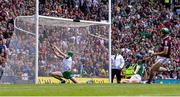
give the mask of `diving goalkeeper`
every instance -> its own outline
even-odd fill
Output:
[[[70,52],[70,51],[65,54],[59,49],[55,46],[53,45],[51,45],[51,47],[54,53],[58,58],[63,59],[63,61],[61,65],[61,70],[63,71],[59,71],[51,72],[50,75],[57,79],[61,81],[61,83],[65,83],[65,80],[61,78],[69,79],[74,83],[78,83],[72,76],[72,71],[71,73],[72,65],[72,58],[74,54],[72,53],[74,52]]]

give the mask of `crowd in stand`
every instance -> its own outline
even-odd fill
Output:
[[[162,78],[166,79],[171,78],[178,79],[180,74],[178,70],[179,70],[180,66],[180,41],[179,37],[180,25],[179,16],[174,12],[173,8],[173,4],[159,2],[162,0],[112,0],[112,49],[117,48],[122,49],[123,56],[126,61],[126,67],[133,63],[131,63],[133,59],[133,55],[141,51],[147,51],[151,49],[156,51],[159,45],[159,41],[160,39],[158,35],[161,28],[166,27],[170,29],[172,33],[173,40],[172,55],[171,54],[172,61],[170,66],[174,69],[173,73],[169,74],[159,74]],[[55,58],[54,57],[51,51],[48,47],[47,38],[43,36],[44,31],[46,31],[50,37],[54,36],[52,41],[65,52],[69,50],[75,51],[74,64],[74,72],[83,74],[86,76],[107,76],[108,66],[108,44],[106,40],[92,36],[93,35],[88,35],[88,30],[84,28],[77,28],[79,31],[79,33],[85,33],[80,36],[74,33],[70,33],[76,29],[74,28],[67,28],[55,26],[45,26],[40,28],[40,49],[39,74],[45,76],[51,71],[56,69],[59,65],[61,61]],[[24,15],[35,15],[35,0],[0,0],[0,31],[6,36],[6,40],[12,38],[10,47],[9,48],[9,59],[11,59],[8,64],[13,71],[16,76],[21,76],[26,73],[33,78],[35,71],[35,37],[30,34],[25,34],[18,30],[15,30],[16,33],[12,34],[14,30],[13,25],[13,21],[17,16]],[[40,15],[77,19],[97,21],[108,20],[108,0],[40,0],[39,10]],[[23,28],[28,31],[33,32],[35,28],[32,24],[25,23],[21,22],[18,26]],[[91,28],[94,29],[89,31],[94,34],[93,30],[97,28],[100,33],[105,32],[107,36],[105,28],[96,26]],[[9,42],[6,41],[7,47]],[[100,66],[102,70],[98,70]],[[61,34],[57,33],[61,31]],[[68,30],[70,32],[67,34]],[[152,63],[150,62],[148,65]],[[27,60],[29,61],[22,61]]]
[[[28,75],[30,79],[34,79],[35,73],[35,36],[32,34],[26,34],[16,28],[14,32],[13,24],[16,17],[19,16],[30,16],[35,14],[35,0],[0,0],[0,6],[2,10],[0,10],[0,31],[3,33],[11,33],[10,37],[11,41],[9,49],[9,59],[8,63],[6,67],[10,67],[12,73],[6,72],[6,76],[16,76],[21,79]],[[107,46],[108,48],[107,40],[95,37],[97,33],[100,34],[100,33],[104,32],[104,36],[107,35],[107,27],[103,27],[91,26],[90,31],[82,28],[78,28],[80,34],[86,32],[84,35],[75,37],[73,33],[69,33],[69,40],[68,37],[67,31],[59,33],[55,33],[65,29],[71,29],[69,28],[64,28],[56,26],[55,27],[47,26],[40,30],[41,32],[47,29],[47,33],[53,34],[50,31],[54,32],[53,38],[55,43],[65,52],[67,51],[67,47],[76,53],[81,53],[74,56],[74,69],[75,73],[80,73],[86,76],[100,76],[104,77],[107,76],[108,64],[108,53]],[[97,21],[101,21],[108,20],[108,0],[92,0],[94,1],[88,0],[40,0],[39,11],[40,15],[50,16],[55,17],[61,17],[66,18],[88,20]],[[47,46],[47,41],[45,37],[40,37],[40,42],[39,46],[40,50],[39,64],[39,74],[43,76],[47,76],[49,72],[53,70],[60,65],[61,61],[55,58],[55,60],[51,50]],[[33,23],[24,22],[17,19],[16,26],[27,31],[34,33],[35,27]],[[80,43],[76,44],[69,44],[73,40]],[[60,40],[65,35],[67,39]],[[93,33],[94,30],[99,31],[96,33]],[[62,43],[58,41],[63,41],[63,45]],[[56,28],[56,30],[50,30]],[[86,34],[90,32],[90,35]],[[78,47],[82,46],[82,48]],[[101,51],[98,53],[96,52]]]
[[[46,16],[50,16],[59,17],[75,19],[87,20],[98,21],[104,20],[108,20],[108,0],[41,0],[40,5],[40,14]]]
[[[60,70],[60,65],[62,62],[62,60],[58,58],[55,58],[54,53],[53,53],[49,43],[48,42],[46,35],[47,35],[49,40],[52,44],[54,44],[59,48],[65,53],[68,51],[72,51],[76,54],[73,58],[73,70],[76,74],[80,74],[87,77],[94,76],[94,77],[98,76],[105,77],[107,76],[108,68],[108,41],[106,40],[101,39],[90,34],[88,33],[92,33],[86,28],[88,27],[63,27],[47,25],[39,29],[41,34],[40,37],[40,64],[40,69],[39,75],[46,76],[51,72],[56,70]],[[46,73],[43,69],[47,69]],[[108,34],[108,31],[103,32]]]
[[[163,28],[167,28],[171,30],[172,44],[171,57],[171,61],[170,65],[165,66],[175,70],[170,73],[163,73],[157,74],[157,75],[162,77],[159,78],[166,79],[180,79],[180,26],[180,22],[179,18],[178,13],[174,12],[173,7],[173,3],[170,4],[170,2],[166,4],[163,0],[128,0],[122,1],[124,0],[117,1],[119,0],[113,0],[112,17],[112,49],[118,48],[121,49],[123,57],[125,58],[126,62],[126,67],[129,67],[132,63],[133,65],[133,56],[140,52],[148,53],[149,52],[153,52],[151,51],[157,52],[158,48],[160,45],[160,39],[161,39],[159,35],[161,29]],[[154,62],[152,57],[151,61],[147,61],[147,67],[151,67],[149,66]]]
[[[35,5],[34,0],[25,0],[27,1],[21,0],[0,0],[0,32],[3,33],[4,39],[4,43],[8,48],[8,59],[7,63],[5,67],[4,76],[7,76],[1,81],[8,81],[12,82],[13,80],[12,78],[18,79],[22,79],[26,80],[30,79],[34,79],[35,74],[34,70],[35,70],[34,60],[35,61],[35,44],[34,40],[35,38],[31,35],[26,34],[16,29],[15,31],[14,28],[14,21],[17,16],[24,15],[33,15],[35,12]],[[8,78],[11,77],[11,79]]]

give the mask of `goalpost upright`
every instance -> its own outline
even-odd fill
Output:
[[[36,29],[36,52],[35,65],[35,84],[38,84],[38,67],[39,53],[39,46],[38,48],[39,44],[38,46],[39,42],[39,0],[36,0],[36,8],[35,19],[35,23],[36,27],[35,25]]]
[[[39,55],[38,51],[39,53],[39,17],[44,17],[45,18],[46,17],[47,18],[50,16],[40,16],[39,13],[39,0],[36,0],[36,8],[35,19],[36,31],[35,29],[36,33],[36,52],[35,67],[35,82],[37,85],[38,81],[38,67],[39,67],[38,65]],[[109,42],[109,47],[108,45],[109,49],[109,83],[111,83],[111,0],[107,0],[109,1],[108,4],[109,2],[108,7],[108,13],[109,11],[108,16],[109,14],[108,22],[106,23],[104,22],[103,24],[109,25],[109,32],[108,34],[109,38],[108,36]],[[101,24],[103,23],[101,22],[87,21],[81,20],[80,22],[88,23]],[[54,16],[53,18],[55,18]]]
[[[108,1],[109,5],[109,9],[108,7],[109,11],[108,9],[109,15],[108,21],[109,25],[109,83],[111,83],[111,72],[112,74],[111,70],[111,66],[112,68],[111,63],[111,0],[108,0],[109,2]]]

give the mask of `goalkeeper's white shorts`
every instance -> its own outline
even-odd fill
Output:
[[[134,74],[136,75],[131,76],[130,80],[136,80],[136,82],[141,82],[142,78],[139,74]]]

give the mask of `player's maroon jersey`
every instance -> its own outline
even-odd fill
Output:
[[[165,54],[160,55],[160,56],[169,58],[171,53],[171,46],[172,42],[171,44],[171,38],[168,36],[164,38],[161,44],[160,51],[160,52],[163,51],[167,46],[168,48],[168,52],[169,53]]]

